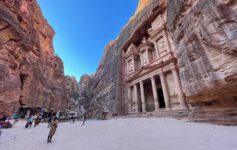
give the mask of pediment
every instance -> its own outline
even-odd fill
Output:
[[[128,57],[132,55],[136,55],[137,53],[137,47],[133,44],[131,44],[128,49],[126,53],[126,57]]]

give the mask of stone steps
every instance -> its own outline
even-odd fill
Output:
[[[154,117],[160,118],[165,117],[177,118],[178,119],[188,118],[190,111],[188,110],[163,110],[155,112],[137,113],[131,113],[127,115],[122,117],[123,118],[139,118]]]
[[[201,111],[200,110],[198,111],[194,111],[190,113],[189,117],[191,121],[196,122],[202,122],[215,124],[226,125],[237,125],[237,110],[221,110],[203,111],[205,110]]]

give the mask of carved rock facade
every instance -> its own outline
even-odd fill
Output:
[[[237,35],[237,2],[234,0],[201,0],[197,1],[191,0],[187,1],[181,0],[169,0],[168,11],[168,16],[169,20],[168,25],[177,50],[177,57],[180,71],[179,71],[184,91],[191,106],[192,110],[190,117],[193,121],[201,121],[214,122],[226,124],[237,123],[236,112],[237,104]]]
[[[36,0],[27,1],[23,0],[5,0],[0,2],[0,77],[0,112],[6,112],[11,113],[19,104],[20,99],[25,104],[31,106],[41,106],[47,108],[53,108],[57,110],[65,110],[68,106],[68,99],[66,91],[64,71],[63,63],[60,58],[54,55],[54,51],[52,43],[54,32],[43,17]]]
[[[210,122],[221,124],[237,124],[237,94],[237,43],[237,2],[233,0],[141,0],[135,15],[123,29],[117,39],[108,45],[106,49],[100,65],[95,75],[92,79],[93,83],[89,86],[92,94],[90,98],[97,102],[107,111],[112,113],[127,114],[136,109],[137,105],[130,100],[135,96],[130,92],[139,87],[137,99],[141,102],[137,109],[141,112],[147,108],[154,111],[156,106],[156,102],[155,89],[160,87],[161,76],[153,78],[149,82],[149,84],[153,82],[154,87],[145,88],[151,96],[149,97],[147,93],[142,93],[143,82],[135,85],[130,83],[135,82],[135,77],[149,76],[153,70],[159,74],[161,68],[166,68],[164,81],[167,82],[168,92],[167,96],[170,101],[172,109],[181,108],[178,106],[187,103],[190,111],[189,118],[194,121]],[[165,45],[160,39],[153,35],[163,32],[157,26],[163,22],[164,27],[162,29],[166,35],[172,53],[173,61],[173,67],[166,64],[166,60],[156,63],[151,61],[154,65],[145,64],[145,66],[139,68],[144,60],[140,60],[140,65],[137,56],[141,57],[149,61],[149,59],[156,58],[157,54],[150,52],[154,49],[159,52]],[[149,43],[153,43],[144,55],[141,55],[141,44],[149,48]],[[154,101],[145,102],[146,96]],[[184,94],[184,102],[180,101],[182,97],[181,90]],[[177,70],[178,76],[173,72],[174,68]],[[129,78],[129,70],[133,75]],[[140,73],[138,68],[144,69]],[[179,82],[181,82],[181,87],[178,87]],[[176,82],[168,84],[172,80]],[[167,69],[168,65],[171,70]],[[128,87],[131,88],[129,93]],[[171,76],[168,72],[172,72]],[[172,98],[172,95],[177,97]]]

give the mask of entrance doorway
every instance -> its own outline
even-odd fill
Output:
[[[162,89],[158,89],[158,96],[159,100],[160,108],[165,108],[165,104],[164,97]]]

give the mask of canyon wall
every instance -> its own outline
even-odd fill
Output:
[[[79,91],[79,88],[78,83],[75,77],[71,76],[66,76],[65,79],[66,90],[67,96],[69,100],[68,105],[68,109],[73,110],[79,112],[79,93],[78,95]]]
[[[176,0],[169,0],[168,11],[168,26],[176,47],[178,62],[180,70],[179,72],[184,91],[192,108],[192,111],[189,118],[194,121],[199,121],[214,122],[226,124],[237,123],[237,66],[237,0]]]
[[[57,110],[64,110],[68,108],[68,99],[66,91],[63,62],[59,57],[55,56],[52,42],[54,35],[54,31],[44,18],[38,5],[36,0],[1,0],[0,5],[0,80],[0,112],[12,113],[19,104],[19,100],[25,104],[31,106],[39,106],[47,108],[53,108]]]

